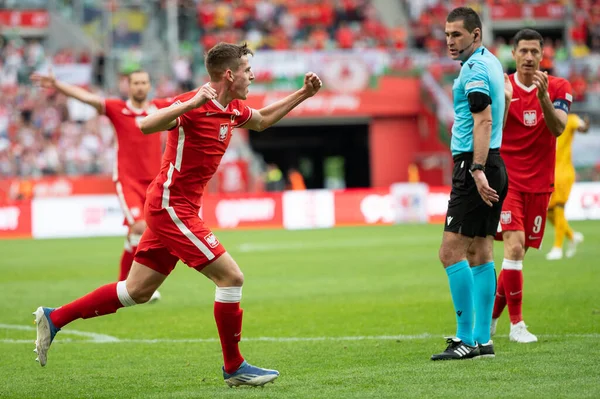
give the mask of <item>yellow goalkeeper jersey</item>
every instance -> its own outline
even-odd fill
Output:
[[[561,136],[557,140],[556,163],[556,172],[567,169],[572,168],[572,145],[573,139],[578,128],[584,124],[581,118],[575,114],[569,114],[565,129]]]

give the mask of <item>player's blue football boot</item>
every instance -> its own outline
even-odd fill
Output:
[[[279,372],[275,370],[266,369],[253,366],[244,361],[234,373],[230,374],[226,373],[223,367],[223,374],[225,382],[231,387],[243,385],[254,386],[262,386],[275,380],[279,376]]]
[[[37,326],[37,330],[36,349],[34,349],[38,356],[36,359],[42,367],[46,365],[47,359],[47,353],[52,342],[56,334],[60,329],[54,326],[54,325],[50,318],[50,313],[54,310],[53,308],[39,307],[33,314],[35,317],[35,322]]]

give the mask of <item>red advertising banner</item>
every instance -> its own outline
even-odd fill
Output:
[[[30,238],[32,234],[31,201],[20,201],[10,204],[0,205],[0,239],[11,238]]]
[[[15,28],[44,29],[48,28],[50,20],[49,13],[44,10],[0,10],[0,28],[5,27]]]
[[[312,97],[294,109],[289,115],[293,117],[312,117],[341,116],[362,117],[385,116],[403,116],[418,115],[421,105],[419,101],[420,95],[420,80],[415,78],[381,77],[378,89],[369,89],[355,93],[344,93],[329,91],[320,92],[318,96]],[[283,98],[289,93],[279,93],[250,95],[246,103],[252,108],[259,109],[271,104]]]
[[[377,189],[354,189],[334,192],[335,204],[335,222],[336,226],[343,225],[387,224],[393,223],[393,211],[392,213],[390,190],[387,188],[379,188]]]
[[[234,194],[204,195],[202,205],[201,216],[210,228],[280,228],[283,226],[282,199],[282,193],[271,193],[251,194],[248,193],[244,194]]]
[[[113,194],[115,191],[114,184],[111,178],[107,176],[89,176],[85,177],[53,177],[37,179],[8,179],[0,181],[0,199],[5,198],[6,200],[27,199],[47,197],[64,197],[74,195],[99,194]]]
[[[559,20],[565,17],[566,11],[566,7],[559,3],[546,3],[548,4],[529,5],[531,4],[520,5],[512,4],[508,6],[506,5],[497,5],[491,6],[491,20],[510,20],[533,19]]]

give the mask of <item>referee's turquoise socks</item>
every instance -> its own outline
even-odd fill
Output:
[[[488,263],[477,266],[471,268],[474,282],[474,297],[475,319],[475,324],[473,332],[473,337],[475,341],[481,344],[486,344],[490,339],[490,328],[496,291],[496,275],[493,261]]]
[[[455,310],[457,322],[457,330],[456,337],[462,340],[465,344],[473,346],[474,344],[473,334],[474,294],[474,278],[471,269],[467,260],[463,260],[446,268],[445,270],[448,276],[451,294]],[[489,325],[488,327],[488,335],[489,333]]]

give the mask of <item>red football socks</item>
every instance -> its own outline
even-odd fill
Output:
[[[497,290],[494,305],[492,318],[496,319],[500,317],[506,305],[506,299],[504,283],[503,276],[504,270],[501,270],[498,277],[497,286]]]
[[[51,312],[50,317],[53,323],[57,328],[61,328],[74,320],[81,318],[90,318],[104,315],[114,313],[120,308],[124,306],[120,301],[117,294],[116,283],[112,283],[103,286],[80,298],[68,304],[58,308]]]
[[[522,270],[503,270],[504,275],[503,277],[507,304],[511,323],[515,324],[523,320],[522,313],[522,305],[523,275]]]
[[[241,338],[242,322],[243,311],[240,307],[240,302],[230,303],[214,302],[214,315],[221,343],[223,353],[225,370],[229,375],[237,370],[244,360],[240,352],[238,344]]]

